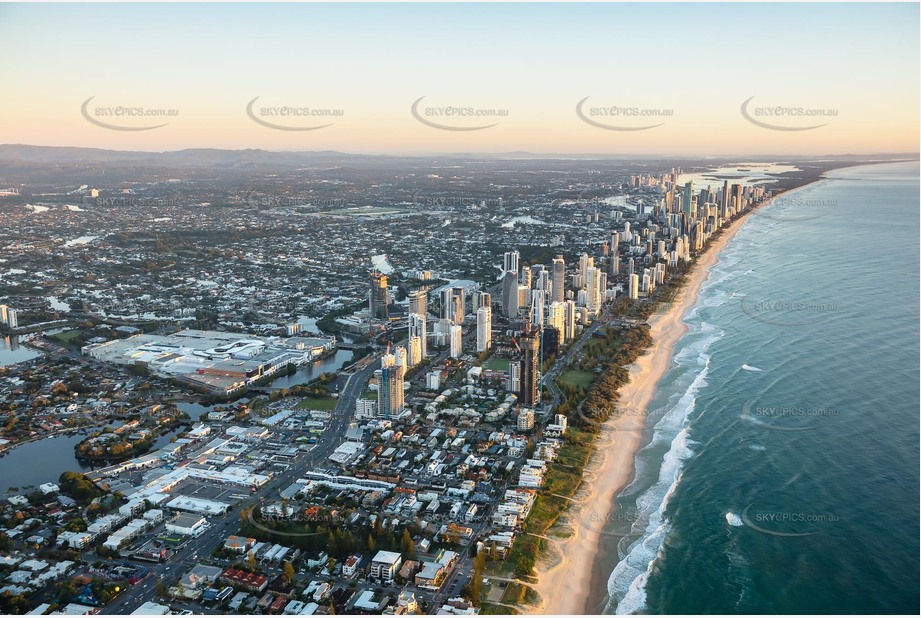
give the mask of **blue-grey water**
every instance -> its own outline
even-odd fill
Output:
[[[0,493],[14,488],[33,488],[44,483],[56,482],[64,471],[86,472],[105,465],[80,461],[76,458],[74,447],[97,428],[88,428],[72,433],[53,435],[4,450],[0,455]],[[185,428],[180,427],[160,436],[154,443],[151,452],[168,445],[173,438]],[[119,421],[107,424],[112,427],[120,426]],[[180,408],[190,404],[179,404]],[[193,409],[192,417],[197,418]]]
[[[351,350],[337,349],[335,353],[302,366],[293,374],[289,376],[285,375],[275,379],[271,383],[271,388],[288,388],[300,384],[305,384],[320,377],[324,373],[334,373],[350,362],[355,355]]]
[[[856,167],[831,171],[824,180],[791,193],[751,216],[724,250],[701,291],[698,304],[685,318],[690,330],[675,348],[675,362],[660,384],[650,412],[651,442],[638,455],[636,478],[617,500],[621,514],[604,527],[608,599],[588,610],[609,613],[919,613],[919,170],[917,162]]]
[[[19,336],[0,336],[0,366],[5,366],[33,359],[39,356],[38,352],[24,346],[20,343]]]

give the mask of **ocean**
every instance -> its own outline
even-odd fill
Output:
[[[844,168],[827,173],[826,179],[791,192],[751,215],[721,254],[686,321],[690,330],[675,347],[673,365],[660,383],[647,420],[650,443],[638,453],[636,479],[617,497],[620,515],[606,524],[599,567],[609,574],[606,599],[588,611],[608,613],[841,613],[919,613],[919,542],[919,165],[915,162]]]

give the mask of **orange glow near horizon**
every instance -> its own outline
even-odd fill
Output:
[[[11,87],[0,98],[0,113],[8,120],[0,142],[153,151],[204,148],[294,150],[392,154],[525,152],[569,154],[792,155],[915,153],[920,149],[918,5],[554,5],[380,5],[357,7],[353,5],[177,5],[76,5],[0,6],[0,78]],[[178,110],[178,116],[129,117],[113,112],[117,107]],[[834,116],[770,115],[770,108],[827,110]],[[744,116],[740,108],[748,98],[754,118],[781,129],[763,127]],[[101,126],[139,127],[167,123],[156,129],[130,132]],[[247,104],[258,97],[254,111],[263,124],[247,115]],[[283,130],[265,125],[297,127],[327,126],[313,130]],[[708,33],[722,32],[721,45],[709,42]],[[779,130],[818,124],[825,126],[803,131]],[[139,20],[146,24],[143,32],[126,25]],[[337,115],[315,116],[315,110],[333,110]],[[80,109],[89,98],[90,121]],[[470,110],[486,110],[486,115],[460,115]],[[295,109],[295,115],[278,114],[282,107]],[[415,117],[410,109],[421,98]],[[455,130],[490,125],[480,130]]]

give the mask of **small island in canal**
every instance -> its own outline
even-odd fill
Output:
[[[93,433],[74,446],[76,458],[84,461],[103,462],[116,462],[140,456],[151,450],[159,437],[174,430],[190,418],[176,407],[159,404],[147,408],[138,415],[127,420],[115,427],[107,426]]]

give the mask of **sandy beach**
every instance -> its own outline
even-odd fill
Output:
[[[600,526],[587,526],[579,522],[609,518],[618,493],[626,486],[633,476],[635,455],[644,440],[644,423],[646,409],[653,397],[658,381],[670,367],[674,345],[688,330],[682,318],[695,303],[701,286],[706,280],[721,251],[744,221],[745,216],[729,225],[701,256],[668,311],[654,315],[649,320],[653,345],[630,369],[631,381],[621,390],[620,405],[631,412],[608,421],[599,433],[591,460],[586,468],[583,483],[575,496],[576,500],[564,513],[560,522],[572,529],[572,535],[554,543],[553,556],[544,556],[537,566],[538,582],[534,587],[543,601],[540,605],[534,606],[531,613],[568,615],[585,613],[592,580],[592,570],[600,544]]]

